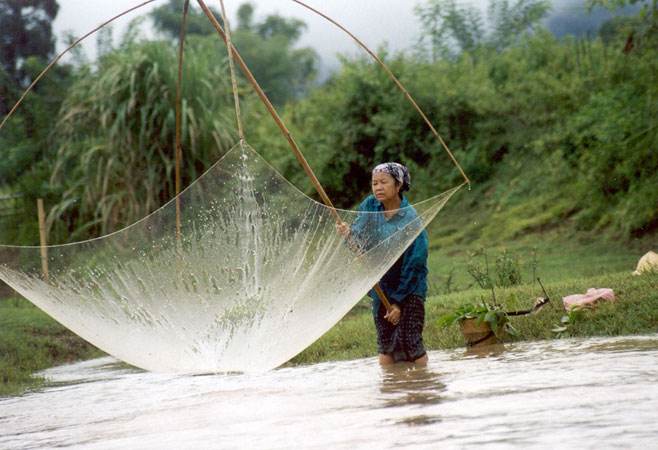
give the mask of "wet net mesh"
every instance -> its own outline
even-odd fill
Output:
[[[42,274],[41,247],[0,246],[0,278],[63,325],[106,352],[130,364],[147,370],[190,373],[267,370],[282,364],[311,344],[346,314],[384,274],[439,211],[457,188],[412,207],[405,216],[409,218],[394,235],[378,238],[374,230],[366,246],[356,243],[357,251],[336,233],[330,209],[302,194],[279,174],[245,142],[241,142],[179,196],[181,211],[181,240],[177,236],[176,206],[173,200],[151,215],[125,229],[100,238],[72,244],[48,246],[49,280]],[[338,211],[343,221],[351,224],[358,218],[356,211]]]

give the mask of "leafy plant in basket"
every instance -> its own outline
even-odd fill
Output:
[[[513,335],[518,335],[517,330],[510,324],[508,314],[502,310],[501,306],[496,303],[489,303],[483,300],[482,302],[475,304],[468,304],[459,306],[450,312],[441,316],[437,322],[437,326],[446,328],[459,323],[463,320],[472,319],[477,319],[476,326],[480,326],[484,323],[488,323],[494,334],[502,341],[503,331]]]
[[[449,327],[458,323],[469,347],[484,342],[493,333],[501,342],[505,332],[511,335],[518,336],[518,331],[510,324],[509,316],[524,315],[539,309],[550,300],[539,278],[537,278],[544,291],[546,298],[528,310],[507,312],[503,310],[496,300],[495,287],[507,287],[521,282],[521,269],[518,256],[504,250],[495,257],[495,273],[490,274],[488,256],[485,248],[472,254],[467,266],[467,271],[481,288],[491,290],[491,303],[482,297],[479,303],[461,305],[440,317],[436,325],[440,327]],[[511,295],[507,300],[508,304],[516,309],[518,302],[515,295]],[[479,261],[473,262],[473,257],[480,257]],[[466,325],[469,320],[474,323]],[[481,333],[481,337],[474,337]]]

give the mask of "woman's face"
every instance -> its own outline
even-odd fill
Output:
[[[378,201],[385,202],[395,198],[398,194],[399,186],[394,177],[387,173],[379,172],[372,175],[372,188],[373,194]]]

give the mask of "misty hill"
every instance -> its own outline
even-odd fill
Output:
[[[568,34],[576,35],[595,36],[601,25],[615,16],[620,15],[635,15],[641,9],[641,5],[628,6],[611,12],[604,8],[599,7],[589,12],[585,9],[586,0],[554,0],[551,14],[546,21],[547,27],[556,38],[562,37]]]

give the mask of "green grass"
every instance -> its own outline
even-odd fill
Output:
[[[473,252],[486,246],[490,257],[504,249],[519,255],[523,282],[531,283],[537,275],[545,282],[552,282],[582,277],[584,278],[613,273],[634,270],[638,260],[647,251],[653,248],[649,240],[631,245],[583,234],[564,237],[559,230],[549,233],[528,235],[521,239],[505,244],[484,245],[480,241],[465,245],[454,245],[430,249],[428,264],[430,271],[428,279],[429,287],[429,296],[468,289],[474,282],[466,270],[470,256]],[[448,285],[448,279],[452,271],[452,277]],[[430,224],[430,235],[434,226]]]
[[[0,301],[0,396],[19,393],[39,387],[43,380],[33,376],[34,372],[56,365],[101,356],[100,351],[69,331],[26,300],[22,299],[9,299]]]
[[[556,334],[552,330],[566,313],[560,298],[575,293],[583,293],[590,287],[606,287],[614,289],[616,299],[615,303],[603,302],[592,309],[584,311],[579,321],[574,324],[565,335],[576,337],[650,334],[658,332],[658,273],[633,276],[628,271],[614,274],[589,277],[581,277],[545,284],[552,302],[535,315],[510,317],[511,324],[520,332],[518,336],[505,335],[505,342],[556,339]],[[289,364],[307,364],[338,359],[352,359],[377,355],[376,338],[371,312],[363,300],[338,324],[312,345],[294,358]],[[425,346],[430,350],[457,348],[466,345],[457,327],[438,329],[436,323],[440,316],[448,312],[457,305],[480,301],[483,297],[489,300],[491,293],[478,288],[446,295],[429,297],[426,304],[426,324],[424,334]],[[496,290],[497,299],[509,310],[530,308],[537,297],[543,295],[538,285],[528,284],[511,288]],[[517,299],[510,303],[511,296]]]

